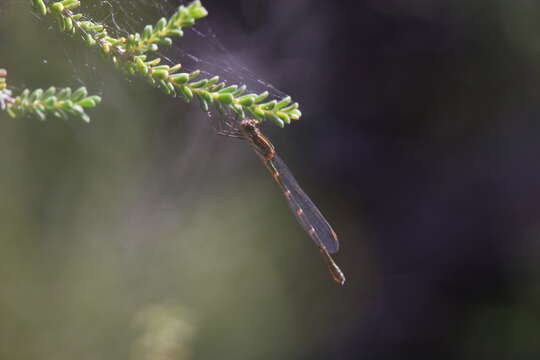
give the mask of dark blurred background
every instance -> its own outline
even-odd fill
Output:
[[[336,229],[342,245],[336,259],[349,278],[343,289],[332,282],[317,251],[290,214],[283,197],[249,147],[236,140],[216,136],[208,117],[196,106],[169,98],[140,80],[125,77],[79,40],[59,33],[52,21],[38,19],[29,9],[29,1],[3,0],[0,6],[0,66],[9,69],[8,81],[15,90],[49,86],[85,86],[104,97],[103,103],[90,113],[93,122],[25,119],[14,120],[0,112],[0,290],[0,358],[5,359],[379,359],[535,359],[540,357],[540,246],[540,166],[536,160],[540,151],[540,4],[535,1],[427,1],[204,0],[210,15],[175,45],[168,58],[234,80],[282,94],[256,80],[264,80],[300,102],[304,117],[283,130],[269,124],[264,128],[300,182]],[[84,0],[83,11],[114,29],[137,31],[174,11],[178,1]]]

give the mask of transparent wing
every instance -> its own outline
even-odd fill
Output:
[[[338,251],[339,245],[337,235],[316,206],[298,184],[291,172],[277,154],[274,154],[273,158],[269,160],[262,159],[274,178],[281,188],[294,215],[299,223],[318,246],[329,253],[334,253]]]

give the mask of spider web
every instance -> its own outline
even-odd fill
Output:
[[[190,72],[196,70],[201,70],[200,78],[209,78],[217,75],[223,81],[230,85],[246,85],[249,92],[259,93],[267,91],[272,99],[278,99],[288,96],[265,80],[260,78],[246,66],[242,62],[237,55],[232,54],[223,44],[212,27],[212,12],[207,17],[198,20],[194,26],[184,28],[184,36],[180,38],[173,38],[172,46],[161,46],[158,52],[149,55],[149,59],[161,56],[163,64],[171,65],[182,64],[182,71]],[[91,20],[105,26],[110,34],[117,37],[137,32],[141,33],[146,24],[154,24],[162,17],[169,18],[177,9],[181,5],[188,5],[189,1],[167,0],[101,0],[97,1],[83,1],[80,11]]]

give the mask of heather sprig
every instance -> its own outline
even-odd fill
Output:
[[[196,98],[204,111],[208,111],[211,104],[224,113],[231,111],[241,118],[248,116],[261,120],[271,120],[281,127],[301,117],[298,103],[293,103],[289,96],[279,100],[268,100],[269,92],[250,93],[245,85],[232,85],[220,80],[218,76],[203,79],[199,70],[191,72],[180,72],[181,65],[162,65],[160,57],[150,55],[158,50],[160,46],[168,46],[172,44],[172,37],[183,37],[183,28],[194,24],[196,20],[207,16],[207,11],[198,0],[186,6],[180,6],[169,19],[162,18],[153,26],[148,24],[141,33],[136,33],[123,37],[115,37],[109,34],[106,28],[101,24],[85,19],[83,14],[73,12],[80,6],[80,0],[67,0],[57,1],[33,0],[34,7],[44,16],[51,15],[57,18],[60,30],[67,33],[80,34],[89,46],[98,47],[104,56],[111,59],[116,66],[129,74],[142,76],[149,82],[173,97],[180,96],[189,103]]]
[[[8,88],[6,80],[7,71],[0,68],[0,110],[6,111],[13,118],[21,117],[27,115],[31,115],[35,116],[41,120],[45,120],[50,115],[66,120],[70,117],[74,117],[79,118],[86,122],[90,122],[90,117],[86,114],[85,109],[95,107],[102,99],[98,96],[88,96],[86,88],[82,87],[72,92],[71,88],[56,89],[55,87],[51,87],[46,90],[40,89],[33,90],[25,89],[18,95],[13,95],[13,91]]]

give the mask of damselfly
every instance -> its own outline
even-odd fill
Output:
[[[297,220],[318,247],[326,262],[333,279],[340,284],[343,285],[345,281],[345,277],[343,273],[333,260],[330,254],[338,251],[339,247],[338,237],[330,225],[315,205],[301,188],[290,171],[282,160],[277,154],[273,145],[266,136],[264,136],[258,127],[258,121],[251,119],[244,119],[239,124],[227,123],[231,131],[224,133],[226,135],[240,137],[248,141],[264,164],[270,172],[273,178],[280,187],[287,201],[289,206]]]

